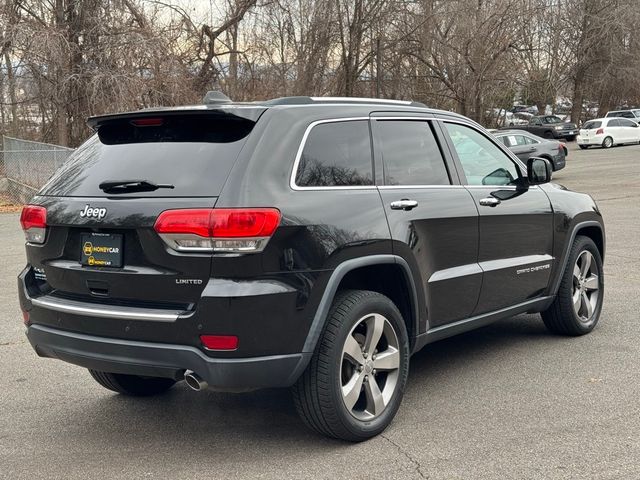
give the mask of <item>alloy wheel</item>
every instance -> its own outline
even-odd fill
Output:
[[[583,250],[577,257],[573,272],[573,287],[572,298],[574,311],[579,319],[584,323],[588,323],[596,310],[600,296],[600,283],[598,266],[592,254],[587,250]]]
[[[343,347],[341,361],[341,388],[343,401],[348,411],[358,420],[367,421],[378,417],[385,409],[391,400],[398,384],[401,357],[398,337],[392,325],[387,318],[379,314],[373,313],[360,318],[348,334]]]

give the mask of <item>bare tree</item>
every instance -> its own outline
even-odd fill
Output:
[[[87,116],[113,111],[198,102],[207,89],[221,89],[237,100],[253,100],[286,95],[351,95],[417,99],[435,107],[458,111],[490,126],[516,101],[533,103],[541,110],[555,106],[559,98],[572,98],[572,118],[577,121],[595,113],[584,106],[599,106],[601,114],[616,107],[640,104],[640,41],[637,32],[640,16],[637,0],[261,0],[219,0],[216,12],[187,9],[183,0],[0,0],[0,132],[75,146],[90,134],[83,121]]]

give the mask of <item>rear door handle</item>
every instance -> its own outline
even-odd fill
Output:
[[[403,210],[408,211],[418,206],[418,202],[414,200],[404,199],[400,200],[391,202],[390,207],[391,209],[396,210]]]
[[[483,198],[479,200],[479,204],[483,206],[495,207],[496,206],[500,204],[501,202],[500,200],[494,197],[486,197],[488,198]]]

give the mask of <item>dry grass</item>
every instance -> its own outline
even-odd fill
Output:
[[[21,211],[22,205],[11,201],[7,196],[0,195],[0,213],[17,213]]]

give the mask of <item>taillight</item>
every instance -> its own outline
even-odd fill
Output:
[[[604,130],[603,128],[599,128],[598,130],[597,128],[596,135],[604,134]]]
[[[139,119],[131,120],[131,124],[137,127],[157,126],[161,126],[163,123],[163,119],[161,118],[143,118]]]
[[[178,251],[203,252],[221,252],[254,253],[262,251],[279,224],[281,217],[279,210],[272,208],[235,208],[233,209],[192,209],[170,210],[162,212],[156,221],[154,227],[156,231],[168,245]]]
[[[27,242],[36,244],[40,244],[44,243],[46,234],[46,220],[47,212],[45,207],[33,205],[26,205],[23,209],[21,214],[20,221]]]

